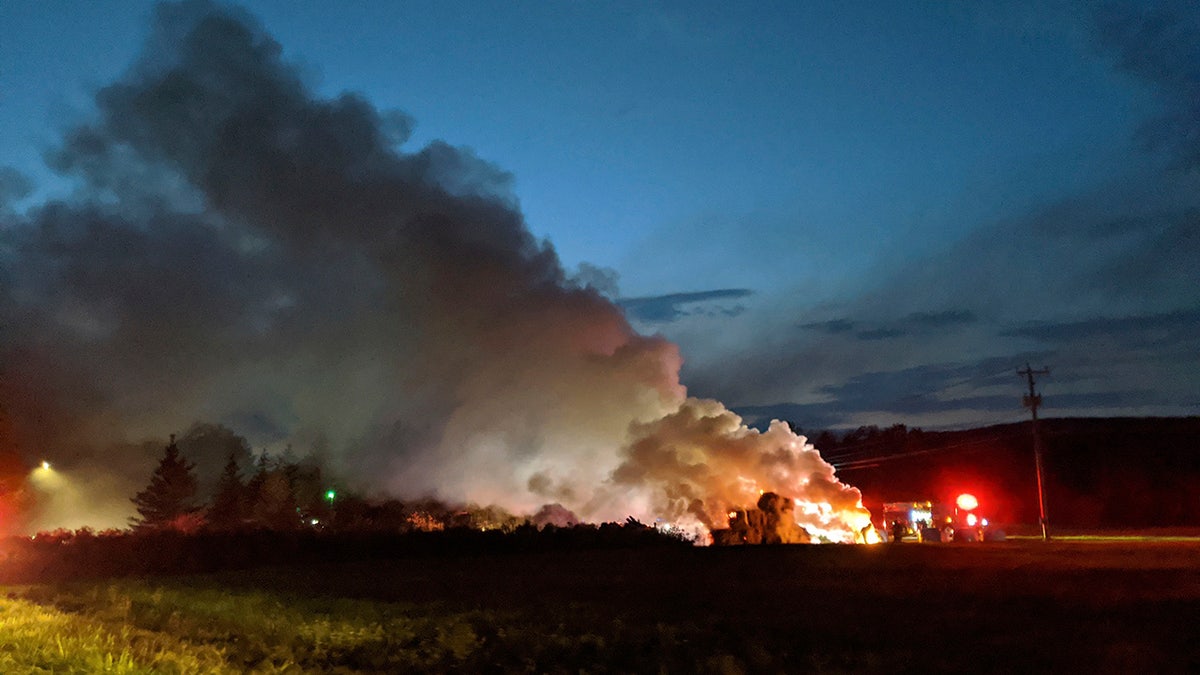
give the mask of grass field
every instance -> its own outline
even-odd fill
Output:
[[[1200,541],[1015,541],[984,545],[797,546],[718,549],[671,548],[408,557],[390,560],[261,569],[199,576],[109,580],[9,587],[0,605],[0,672],[157,673],[258,672],[1003,672],[1193,672],[1200,669],[1200,646],[1193,641],[1200,616]]]

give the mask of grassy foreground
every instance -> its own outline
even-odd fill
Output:
[[[296,672],[396,672],[437,671],[460,668],[479,645],[474,626],[504,623],[501,617],[481,612],[465,613],[452,612],[424,613],[409,605],[346,599],[309,599],[285,594],[244,590],[233,593],[213,586],[213,579],[190,579],[163,582],[127,581],[22,588],[2,605],[6,620],[0,623],[4,654],[0,661],[0,672],[224,673],[229,672],[289,673]]]
[[[66,612],[10,597],[0,600],[0,673],[77,673],[228,672],[221,650],[209,646],[189,644],[167,633],[139,629],[123,623],[114,623]]]
[[[10,587],[0,605],[0,672],[159,673],[258,672],[951,672],[1193,672],[1200,668],[1200,647],[1192,640],[1200,613],[1200,545],[1195,542],[1012,542],[994,545],[813,546],[729,549],[644,549],[435,556],[276,568],[183,577],[89,581]]]

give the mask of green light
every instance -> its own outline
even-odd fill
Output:
[[[325,497],[328,501],[333,502],[336,497],[336,490],[330,489],[325,493]]]

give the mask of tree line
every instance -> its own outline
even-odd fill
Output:
[[[225,463],[208,498],[203,497],[195,464],[187,459],[172,435],[146,487],[131,498],[138,514],[129,521],[134,531],[171,530],[189,533],[204,531],[224,532],[266,530],[282,532],[308,530],[327,532],[428,532],[454,528],[510,531],[522,524],[568,526],[579,523],[573,514],[558,504],[547,505],[531,516],[521,518],[499,507],[470,504],[450,504],[434,499],[403,501],[395,499],[375,500],[337,487],[315,459],[296,460],[290,448],[277,456],[264,451],[258,456],[248,477],[243,477],[239,445],[227,452]]]

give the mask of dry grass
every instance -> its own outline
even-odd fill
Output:
[[[94,665],[113,658],[113,672],[137,672],[159,648],[161,663],[186,662],[182,654],[208,665],[220,654],[218,671],[375,672],[848,672],[1013,671],[1180,672],[1200,670],[1200,648],[1190,643],[1200,610],[1200,542],[1013,542],[991,545],[816,546],[727,549],[643,549],[407,558],[298,568],[267,569],[182,578],[37,586],[24,589],[14,611],[43,611],[102,630],[113,639],[81,648]],[[127,642],[148,645],[148,651],[133,653]]]

